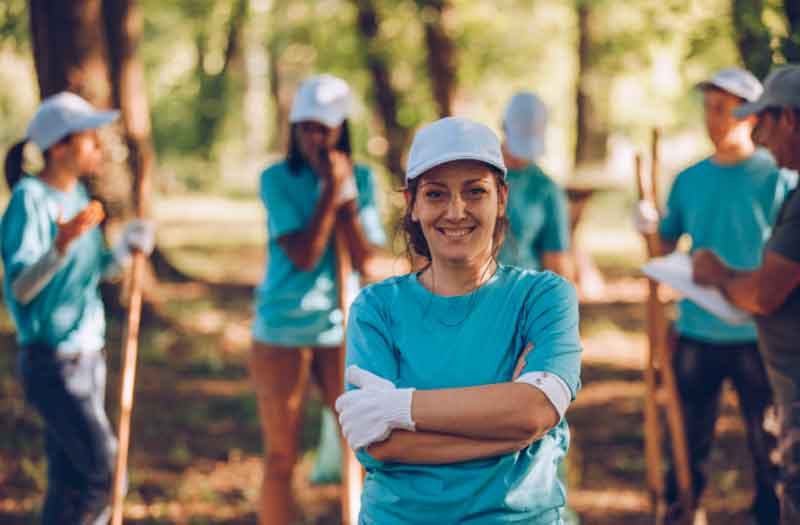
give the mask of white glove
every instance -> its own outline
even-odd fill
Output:
[[[337,400],[335,406],[343,433],[350,447],[355,451],[387,439],[394,429],[415,431],[415,424],[411,416],[411,406],[414,388],[397,389],[392,382],[355,366],[349,366],[345,374],[346,382],[360,388],[341,395]]]
[[[125,227],[119,241],[117,242],[112,251],[116,260],[119,264],[124,266],[130,261],[133,251],[137,250],[148,256],[152,253],[155,243],[155,226],[153,222],[145,220],[135,219],[128,223]]]
[[[633,215],[633,223],[635,228],[640,234],[645,235],[654,234],[658,232],[660,218],[658,210],[652,202],[647,200],[639,200],[635,208]]]
[[[354,176],[349,176],[341,186],[335,200],[337,206],[339,206],[353,200],[357,199],[358,195],[358,190]]]

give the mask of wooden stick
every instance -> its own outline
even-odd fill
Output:
[[[684,512],[682,521],[692,523],[695,503],[694,499],[684,416],[668,341],[668,324],[664,311],[664,306],[658,295],[658,286],[651,280],[650,296],[654,307],[653,325],[657,335],[656,359],[660,366],[663,388],[666,393],[667,422],[669,428],[674,467],[677,481],[679,501]],[[652,137],[652,157],[650,186],[652,203],[658,207],[657,193],[659,172],[659,157],[660,131],[655,128]],[[651,257],[659,252],[651,252]],[[659,243],[657,235],[653,235],[656,239]]]
[[[128,450],[130,441],[130,424],[133,405],[136,368],[138,349],[138,336],[140,324],[142,296],[141,285],[145,261],[143,253],[135,253],[133,257],[130,298],[124,347],[122,380],[120,400],[119,428],[119,440],[112,494],[112,525],[121,525],[123,518],[123,506],[126,488]]]
[[[684,510],[682,522],[691,524],[694,508],[693,494],[683,411],[675,377],[671,353],[667,340],[668,324],[658,292],[658,283],[648,278],[647,324],[649,347],[645,373],[647,396],[645,403],[645,444],[648,486],[650,490],[652,508],[655,514],[657,504],[663,495],[663,482],[661,468],[661,430],[659,422],[657,396],[659,372],[666,399],[667,421],[681,506]],[[636,173],[639,199],[650,201],[657,208],[657,189],[659,170],[659,147],[660,133],[655,129],[652,136],[652,160],[649,184],[645,182],[641,156],[636,157]],[[660,240],[657,234],[645,235],[649,257],[660,256]]]
[[[655,358],[657,342],[657,336],[656,327],[653,322],[656,317],[656,283],[648,278],[649,291],[647,303],[647,316],[648,354],[646,358],[644,374],[646,392],[644,401],[645,445],[646,472],[652,512],[655,516],[658,504],[663,495],[663,484],[661,458],[662,436],[657,398],[658,386]],[[635,158],[635,170],[640,199],[644,199],[648,194],[642,171],[642,158],[638,153]],[[656,253],[658,240],[656,236],[646,235],[649,254]]]
[[[346,525],[357,525],[360,508],[360,499],[363,483],[363,477],[361,468],[353,452],[343,438],[342,443],[342,492],[341,497],[342,523]],[[346,324],[349,312],[350,301],[347,284],[352,271],[352,263],[346,241],[346,235],[340,223],[337,222],[334,235],[336,262],[336,272],[338,291],[338,303],[343,316],[343,327],[346,332]],[[345,370],[345,346],[344,339],[340,349],[341,371]],[[344,391],[344,377],[341,390]]]

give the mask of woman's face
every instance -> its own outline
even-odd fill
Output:
[[[302,121],[295,125],[296,133],[296,137],[301,153],[308,163],[313,167],[318,166],[321,151],[328,151],[334,149],[340,139],[342,131],[342,126],[331,128],[314,121]]]
[[[97,173],[99,167],[103,159],[103,154],[99,137],[95,129],[72,133],[67,141],[58,144],[53,147],[51,151],[51,158],[57,162],[67,167],[72,170],[79,176],[91,175]]]
[[[498,185],[495,174],[485,163],[469,160],[460,160],[439,165],[422,175],[416,190],[416,196],[411,216],[414,221],[419,223],[433,259],[440,259],[452,264],[462,265],[477,261],[483,261],[491,255],[494,247],[494,235],[497,219],[505,214],[507,188]]]

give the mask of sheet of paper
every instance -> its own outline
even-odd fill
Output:
[[[742,324],[751,320],[749,314],[737,308],[728,302],[726,298],[716,288],[698,285],[692,281],[691,257],[686,253],[674,252],[666,256],[652,259],[641,267],[642,272],[652,279],[670,286],[698,305],[730,324]]]

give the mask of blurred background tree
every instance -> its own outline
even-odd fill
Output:
[[[151,102],[153,144],[159,157],[156,179],[160,192],[193,191],[253,192],[260,167],[283,152],[286,143],[288,107],[297,84],[310,73],[328,71],[348,79],[359,99],[352,119],[357,155],[384,168],[395,185],[401,180],[403,156],[415,127],[438,116],[456,113],[483,120],[497,128],[503,106],[515,89],[531,89],[539,93],[552,110],[545,166],[562,181],[584,171],[590,177],[615,175],[614,157],[620,143],[639,144],[653,125],[665,126],[670,133],[699,135],[698,101],[690,87],[717,68],[739,63],[763,77],[773,64],[800,59],[799,3],[786,0],[613,1],[609,0],[503,0],[491,3],[467,0],[139,0],[143,22],[138,56],[141,60],[146,96]],[[9,88],[0,93],[0,143],[7,144],[19,136],[50,76],[64,76],[62,56],[69,48],[53,48],[51,62],[32,60],[37,40],[28,25],[37,5],[51,4],[43,1],[6,0],[0,7],[0,77]],[[106,28],[105,49],[87,57],[79,76],[80,89],[97,91],[96,99],[119,103],[111,81],[89,82],[98,66],[108,68],[113,78],[114,56],[124,43]],[[79,10],[84,18],[92,9],[113,10],[114,2],[93,1],[69,3],[94,7]],[[102,25],[87,25],[80,38],[98,40]],[[700,139],[695,150],[682,156],[699,156],[706,144]]]

